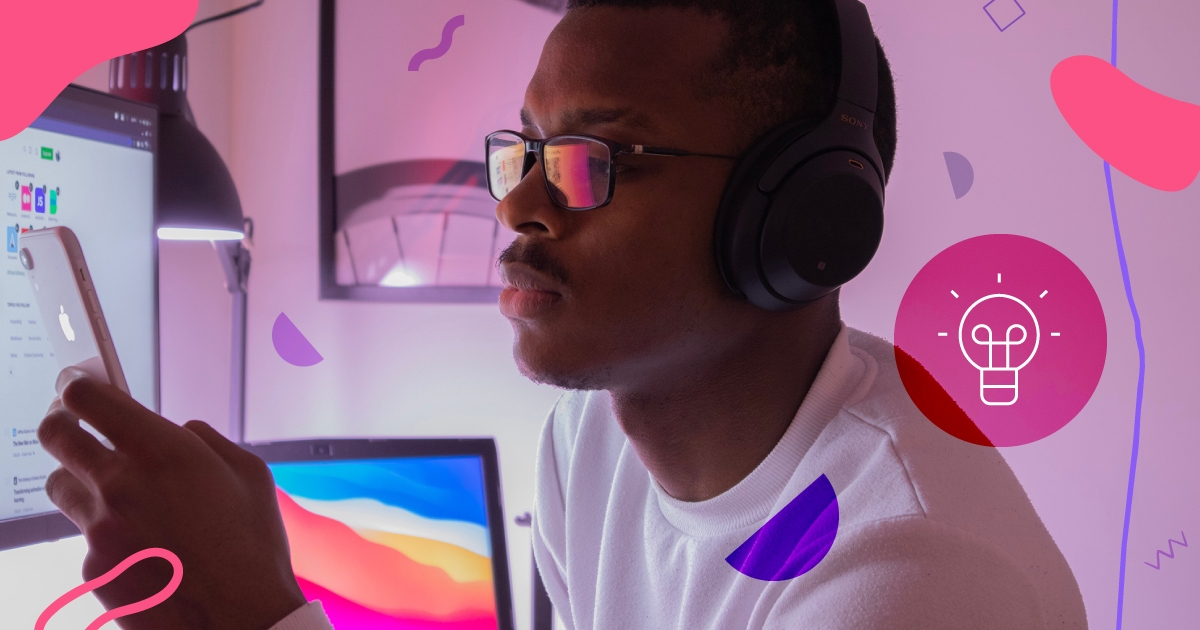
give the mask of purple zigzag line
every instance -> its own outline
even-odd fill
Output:
[[[456,29],[465,24],[465,15],[459,15],[450,19],[444,26],[439,44],[435,47],[418,51],[410,60],[408,68],[409,71],[417,71],[424,61],[439,58],[447,53],[451,47],[453,34]]]
[[[1188,546],[1186,537],[1182,531],[1181,532],[1182,542],[1172,539],[1168,539],[1168,544],[1169,550],[1167,553],[1159,549],[1156,553],[1156,560],[1154,564],[1147,562],[1145,564],[1157,570],[1160,570],[1161,561],[1161,557],[1165,556],[1172,559],[1174,558],[1173,544],[1177,543],[1186,548]]]

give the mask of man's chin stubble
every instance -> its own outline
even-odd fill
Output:
[[[583,371],[574,371],[558,370],[544,366],[532,366],[514,353],[514,358],[520,373],[533,382],[567,390],[584,390],[591,391],[605,389],[611,369],[607,368]]]

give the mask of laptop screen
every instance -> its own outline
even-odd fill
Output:
[[[291,549],[293,569],[308,600],[320,600],[337,630],[407,630],[414,629],[495,630],[498,626],[491,543],[482,457],[475,455],[457,455],[276,463],[270,464]]]

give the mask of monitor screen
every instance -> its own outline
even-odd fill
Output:
[[[63,225],[72,229],[80,241],[132,395],[146,407],[157,410],[157,254],[154,230],[155,164],[157,113],[154,108],[73,86],[65,89],[27,129],[0,143],[0,210],[3,214],[5,251],[0,267],[0,425],[0,485],[9,489],[0,494],[0,523],[56,512],[44,491],[45,479],[58,463],[39,447],[36,430],[55,394],[54,384],[59,369],[18,255],[17,240],[22,231]],[[26,528],[19,536],[4,528],[0,548],[45,540]]]
[[[308,600],[320,600],[337,630],[496,630],[498,623],[483,458],[473,455],[278,463],[270,464],[278,488],[277,493],[290,545],[294,571]]]

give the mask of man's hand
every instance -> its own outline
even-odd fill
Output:
[[[63,465],[48,477],[45,488],[51,500],[80,528],[90,547],[82,569],[85,581],[99,576],[130,555],[148,547],[163,547],[177,554],[183,563],[183,579],[178,591],[159,606],[117,621],[127,630],[266,630],[306,602],[291,569],[289,551],[270,471],[262,460],[238,447],[203,422],[192,421],[180,427],[146,409],[123,392],[69,367],[59,375],[56,398],[37,432],[43,447]],[[144,560],[95,594],[107,609],[144,599],[159,591],[171,577],[170,565],[161,559]],[[110,440],[116,450],[110,450],[78,424],[82,418]]]

